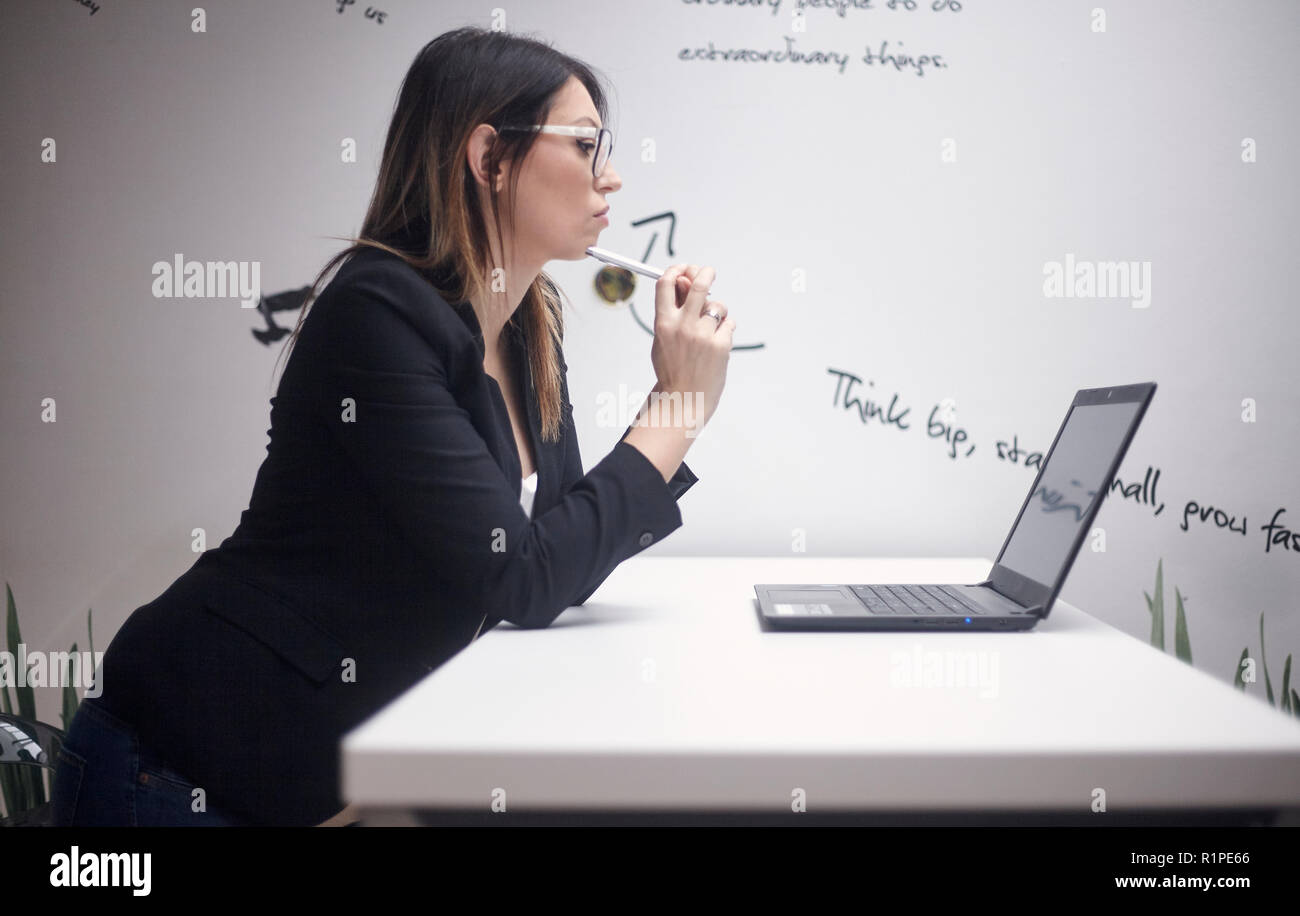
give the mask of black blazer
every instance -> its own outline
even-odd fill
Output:
[[[236,531],[125,623],[104,654],[99,703],[134,726],[165,760],[205,789],[209,803],[263,824],[315,824],[341,810],[339,743],[344,734],[468,645],[477,631],[504,621],[525,628],[547,627],[567,606],[583,603],[620,562],[670,534],[682,524],[676,500],[698,480],[684,462],[669,483],[640,451],[622,440],[584,476],[565,378],[563,435],[558,443],[543,443],[521,309],[505,327],[536,460],[539,482],[531,520],[520,505],[521,465],[502,390],[482,366],[486,343],[469,303],[449,304],[415,271],[389,253],[369,248],[350,257],[310,307],[272,403],[268,451]]]

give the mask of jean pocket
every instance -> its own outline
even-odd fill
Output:
[[[61,746],[56,755],[56,764],[51,787],[51,818],[53,826],[74,826],[84,773],[85,759],[65,746]]]
[[[141,826],[182,826],[194,824],[202,817],[201,812],[194,811],[195,793],[196,787],[177,774],[164,768],[141,766],[138,772],[135,793],[135,808],[137,823]]]
[[[212,806],[203,792],[196,797],[195,792],[199,788],[180,774],[165,767],[143,767],[139,770],[135,795],[135,807],[137,822],[140,826],[239,826],[241,821]],[[203,800],[198,811],[194,808],[199,798]]]
[[[183,793],[187,796],[191,795],[196,786],[180,774],[165,767],[148,766],[141,764],[138,780],[141,785],[150,785],[164,790]]]

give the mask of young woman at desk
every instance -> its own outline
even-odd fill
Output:
[[[82,702],[58,759],[52,798],[56,825],[311,825],[352,821],[339,792],[341,737],[502,620],[523,628],[545,627],[567,607],[584,602],[617,565],[682,525],[677,500],[697,479],[683,460],[692,441],[681,420],[635,423],[607,455],[584,475],[568,393],[560,296],[542,268],[548,260],[580,260],[606,224],[607,195],[622,185],[610,163],[605,97],[590,68],[540,42],[499,32],[461,28],[424,46],[406,75],[386,139],[375,190],[359,236],[317,275],[312,294],[332,267],[343,264],[319,297],[304,304],[272,407],[269,449],[237,529],[153,601],[135,610],[108,647],[97,683],[103,694]],[[705,301],[714,270],[673,264],[656,284],[652,362],[659,392],[698,397],[697,431],[712,416],[722,392],[735,324],[719,302]]]

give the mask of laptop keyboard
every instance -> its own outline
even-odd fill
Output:
[[[963,616],[985,614],[980,608],[962,598],[956,590],[940,585],[865,585],[851,587],[853,591],[866,605],[872,614],[940,616],[947,615]]]

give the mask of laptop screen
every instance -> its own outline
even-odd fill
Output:
[[[1094,500],[1098,497],[1111,465],[1123,447],[1137,412],[1144,404],[1140,401],[1073,406],[1022,513],[997,562],[1034,581],[1051,586],[1072,562],[1074,546]]]

